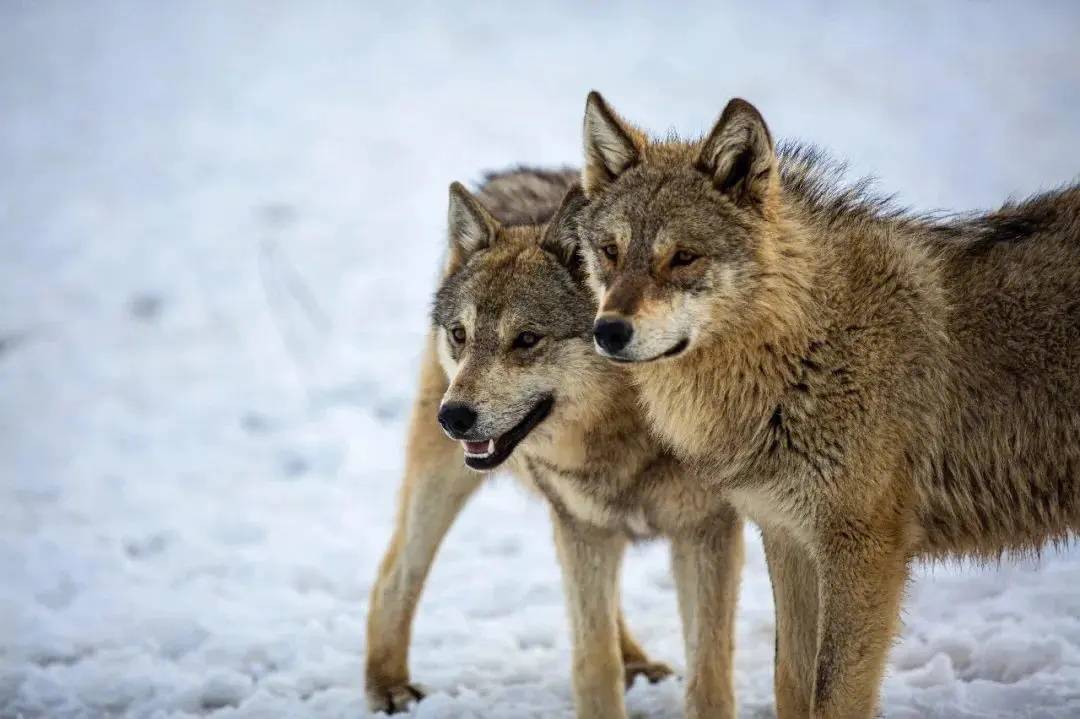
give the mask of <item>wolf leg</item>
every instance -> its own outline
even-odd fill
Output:
[[[573,663],[572,678],[577,717],[592,719],[623,719],[626,715],[623,693],[625,680],[620,643],[619,599],[618,584],[621,561],[627,541],[621,534],[579,523],[552,510],[556,546],[562,572],[573,639]]]
[[[817,547],[819,620],[819,638],[814,677],[812,717],[850,718],[875,716],[878,694],[889,650],[897,629],[902,592],[908,573],[908,558],[893,533],[861,534],[850,526],[834,534]]]
[[[648,656],[635,639],[629,629],[622,609],[620,608],[617,617],[620,647],[625,676],[625,685],[627,689],[631,687],[638,676],[643,676],[651,683],[657,683],[672,675],[673,671],[667,664],[650,660]]]
[[[438,365],[430,339],[421,369],[420,390],[414,405],[407,448],[405,477],[400,492],[395,530],[381,564],[370,596],[366,638],[365,686],[368,705],[374,711],[398,712],[421,698],[423,694],[409,682],[408,655],[413,617],[425,580],[441,541],[463,506],[482,481],[482,476],[464,468],[460,446],[444,436],[434,418],[446,386],[445,377]]]
[[[799,545],[782,529],[763,529],[762,534],[773,593],[776,615],[774,674],[776,712],[779,719],[802,719],[810,714],[817,647],[818,621],[817,572],[807,550]]]
[[[685,643],[688,678],[687,691],[687,716],[691,718],[736,717],[733,678],[734,620],[743,555],[742,522],[732,510],[719,517],[708,535],[673,539],[672,545],[672,565],[675,578]]]

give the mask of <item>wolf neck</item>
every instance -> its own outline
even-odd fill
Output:
[[[636,463],[646,461],[655,450],[639,406],[638,396],[627,373],[621,368],[612,368],[603,360],[598,360],[603,370],[594,375],[595,379],[589,401],[579,403],[577,410],[558,425],[545,441],[530,444],[526,453],[569,471],[586,470],[590,477],[606,475],[614,465],[621,469],[632,469]]]
[[[816,247],[810,232],[782,209],[759,250],[764,270],[750,311],[737,327],[719,327],[682,358],[640,366],[634,369],[651,424],[682,458],[715,464],[718,459],[735,475],[756,455],[755,449],[781,394],[794,382],[798,360],[829,323],[829,307],[819,287],[826,269],[821,247]]]

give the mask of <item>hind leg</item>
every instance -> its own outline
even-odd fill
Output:
[[[665,663],[652,661],[633,637],[627,625],[623,611],[619,609],[617,619],[620,647],[623,662],[626,688],[630,688],[638,676],[643,676],[651,683],[657,683],[673,674],[672,669]]]

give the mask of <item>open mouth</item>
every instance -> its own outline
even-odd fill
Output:
[[[501,436],[481,441],[462,441],[465,465],[473,469],[485,471],[494,469],[507,459],[516,447],[550,412],[554,403],[553,397],[547,396],[538,401],[520,422]]]
[[[638,364],[652,362],[660,359],[673,357],[682,353],[689,346],[689,338],[683,338],[667,350],[653,357],[644,359],[634,359],[604,354],[605,357],[615,362],[627,364]]]

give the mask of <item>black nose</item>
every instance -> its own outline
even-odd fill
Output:
[[[606,351],[613,354],[622,350],[629,342],[633,334],[633,326],[625,320],[600,318],[594,323],[594,336],[598,345]]]
[[[448,433],[458,436],[462,435],[469,431],[475,423],[477,418],[476,412],[466,405],[458,403],[442,405],[438,414],[438,420],[441,425]]]

